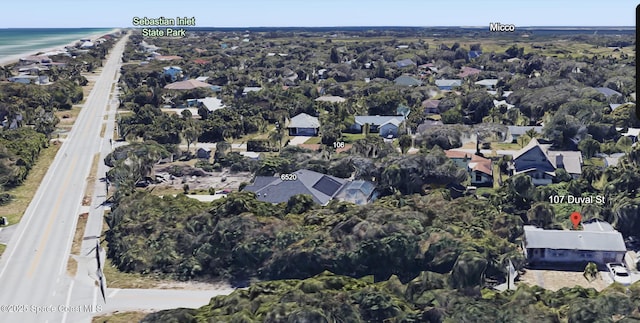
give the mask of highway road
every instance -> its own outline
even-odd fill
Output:
[[[120,66],[120,61],[126,41],[124,36],[115,46],[105,64],[75,123],[73,128],[54,160],[12,237],[0,261],[0,322],[65,322],[70,312],[88,310],[88,308],[72,308],[70,304],[71,294],[75,281],[65,272],[73,236],[94,154],[98,152],[101,143],[100,132],[112,87],[115,82]]]
[[[106,184],[100,180],[96,181],[90,207],[81,207],[94,154],[100,153],[100,161],[113,149],[111,142],[118,103],[117,82],[121,64],[120,60],[128,37],[123,37],[112,50],[72,129],[55,158],[19,224],[14,227],[7,248],[0,259],[0,322],[41,323],[57,322],[90,323],[93,316],[118,311],[136,310],[151,311],[182,307],[196,308],[208,304],[211,297],[230,294],[234,288],[214,288],[203,290],[106,289],[105,302],[96,283],[96,263],[93,249],[102,229]],[[88,208],[89,215],[83,238],[80,257],[73,257],[79,262],[75,278],[70,276],[66,269],[78,216]],[[107,168],[100,162],[95,178],[103,178]],[[104,137],[99,136],[104,123],[105,129]]]

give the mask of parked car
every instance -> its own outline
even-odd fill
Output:
[[[608,263],[606,264],[607,268],[611,274],[614,281],[624,285],[630,285],[631,283],[631,279],[630,274],[626,267],[622,264],[612,263]]]

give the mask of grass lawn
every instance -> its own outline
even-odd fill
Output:
[[[604,167],[604,160],[603,158],[599,158],[593,157],[595,158],[585,159],[583,163],[585,167],[586,166],[591,166]]]
[[[352,143],[356,141],[356,140],[363,139],[366,137],[365,134],[361,133],[358,134],[344,133],[343,132],[342,137],[345,143]]]
[[[0,206],[0,216],[6,216],[10,224],[18,223],[22,217],[44,177],[61,145],[57,145],[51,144],[48,148],[42,149],[37,161],[34,166],[30,171],[24,183],[21,185],[13,189],[7,190],[8,193],[15,197],[8,205]]]
[[[69,130],[77,118],[79,114],[82,109],[82,105],[73,105],[70,110],[58,110],[53,113],[58,117],[60,121],[56,127],[60,129]]]
[[[169,195],[182,194],[184,191],[182,189],[178,189],[164,186],[166,187],[158,187],[154,188],[151,192],[151,194],[158,196],[165,196]]]
[[[314,136],[307,140],[304,144],[321,144],[321,139],[323,139],[319,136]]]
[[[96,175],[99,163],[101,162],[100,157],[100,153],[96,153],[93,158],[91,167],[90,172],[87,178],[87,185],[85,190],[85,194],[83,200],[83,206],[88,200],[89,204],[93,194],[96,179]]]
[[[486,187],[479,187],[476,189],[476,193],[477,195],[490,194],[494,193],[496,191],[492,188]]]
[[[76,255],[80,255],[82,241],[87,221],[88,221],[88,213],[83,213],[79,215],[77,225],[75,231],[71,250],[71,254]],[[67,266],[67,272],[71,277],[75,277],[77,270],[77,262],[69,255]]]
[[[519,150],[523,148],[517,143],[494,142],[491,142],[491,148],[495,150]]]
[[[0,244],[0,256],[2,255],[6,248],[6,245],[2,244]]]
[[[97,316],[93,317],[92,323],[123,323],[138,322],[142,320],[148,313],[142,312],[125,312],[121,313],[115,313]]]

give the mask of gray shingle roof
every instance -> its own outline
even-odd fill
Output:
[[[391,123],[395,125],[399,125],[405,118],[402,116],[355,116],[355,123],[362,125],[367,124],[381,126],[388,123]]]
[[[422,85],[422,81],[416,79],[410,76],[404,75],[402,75],[395,79],[394,81],[396,85],[407,86],[418,86]]]
[[[440,87],[445,86],[449,86],[453,87],[457,86],[461,86],[462,82],[461,80],[451,79],[438,79],[440,80],[435,80],[435,82],[436,86]]]
[[[613,251],[624,252],[626,249],[622,235],[616,231],[601,231],[557,230],[544,230],[533,226],[525,225],[524,228],[525,248],[557,249],[572,250],[599,251]]]
[[[604,87],[599,87],[594,89],[603,94],[607,97],[614,95],[621,95],[621,93],[612,89],[611,89]]]
[[[320,123],[317,117],[314,117],[309,115],[305,113],[300,113],[291,119],[288,128],[318,128],[320,127]]]
[[[287,202],[293,196],[299,194],[310,194],[315,202],[322,205],[326,205],[340,190],[347,180],[307,170],[299,170],[293,173],[297,175],[297,180],[287,181],[283,181],[278,177],[271,177],[257,176],[253,185],[246,186],[244,190],[256,193],[258,200],[267,202],[276,203]]]

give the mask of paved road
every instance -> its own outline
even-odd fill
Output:
[[[68,138],[59,151],[11,239],[0,261],[0,305],[14,305],[19,307],[13,309],[23,313],[7,313],[7,307],[0,307],[0,322],[65,322],[72,308],[68,308],[74,283],[66,273],[66,267],[73,236],[93,157],[100,146],[100,132],[112,85],[115,81],[120,65],[119,61],[124,49],[125,40],[116,44],[82,110]],[[35,313],[37,308],[48,312]]]
[[[182,307],[189,308],[197,308],[208,304],[213,296],[226,295],[230,293],[231,289],[223,289],[216,291],[172,290],[136,289],[109,289],[107,292],[107,304],[101,308],[102,312],[107,313],[118,311],[157,311]]]

